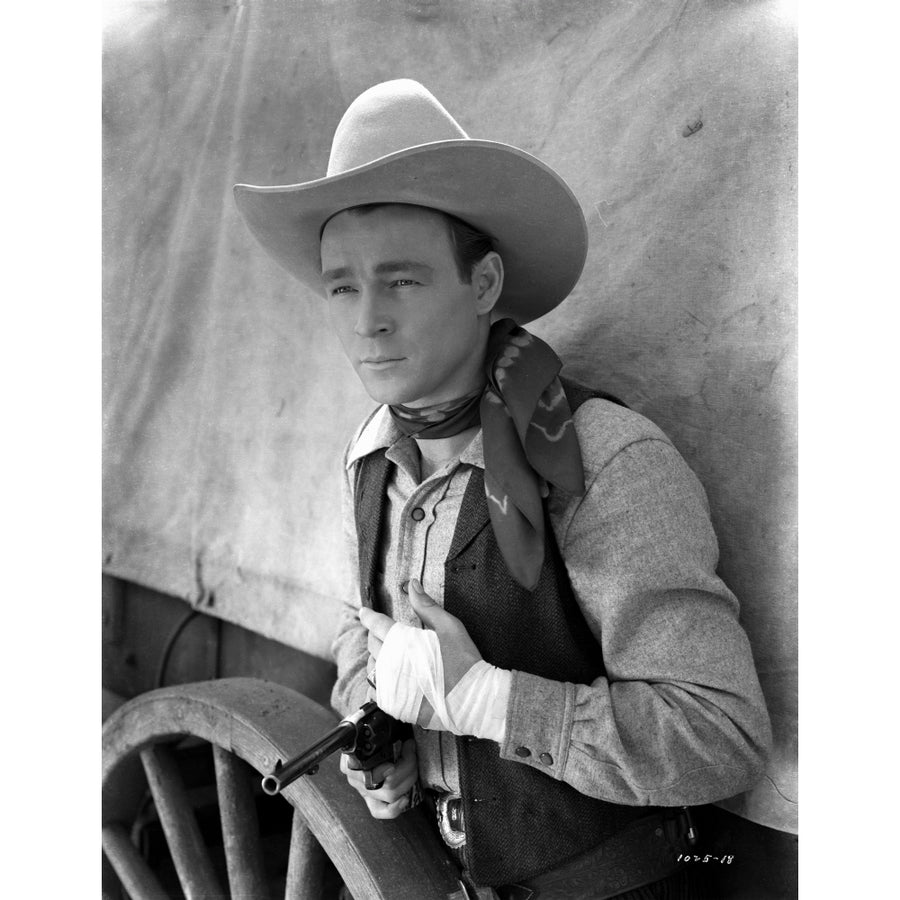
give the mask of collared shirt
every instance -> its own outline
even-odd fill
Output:
[[[770,726],[746,636],[738,621],[738,601],[715,573],[718,551],[703,488],[665,435],[644,417],[604,400],[588,400],[574,414],[582,454],[587,491],[582,498],[551,492],[548,504],[550,522],[586,623],[602,648],[606,675],[585,686],[514,672],[501,757],[535,767],[589,795],[624,804],[678,805],[711,802],[748,789],[761,775],[771,740]],[[386,409],[381,407],[362,427],[345,454],[344,525],[352,573],[334,649],[339,674],[332,700],[341,713],[353,710],[366,700],[366,633],[358,621],[357,548],[352,494],[357,460],[381,447],[394,465],[387,487],[388,503],[377,587],[384,610],[400,622],[418,624],[405,592],[408,580],[415,577],[439,604],[443,599],[443,567],[471,470],[484,465],[480,431],[461,454],[420,483],[416,442],[397,431]],[[416,730],[422,784],[446,790],[459,789],[453,735]]]

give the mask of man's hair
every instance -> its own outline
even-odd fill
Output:
[[[494,250],[494,239],[489,235],[480,231],[457,217],[443,211],[428,207],[424,207],[442,216],[447,223],[455,261],[461,281],[467,284],[471,283],[474,266],[488,254]],[[346,211],[363,214],[382,207],[403,204],[381,203],[371,203],[353,207]]]

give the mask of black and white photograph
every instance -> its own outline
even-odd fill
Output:
[[[794,900],[798,895],[798,9],[791,0],[169,0],[108,0],[102,11],[102,629],[101,897],[329,900]],[[840,363],[830,377],[854,380]]]

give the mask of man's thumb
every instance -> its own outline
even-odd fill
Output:
[[[420,619],[428,625],[434,627],[435,623],[435,619],[439,619],[442,609],[424,590],[418,579],[412,579],[409,583],[409,587],[410,591],[409,595],[413,606]]]

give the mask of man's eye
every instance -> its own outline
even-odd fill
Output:
[[[411,279],[398,279],[394,281],[393,280],[392,285],[397,286],[409,286],[418,283]]]
[[[330,290],[331,295],[335,295],[347,293],[351,292],[354,289],[348,285],[340,285]]]

